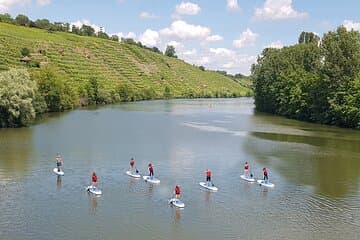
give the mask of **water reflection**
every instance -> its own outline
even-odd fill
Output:
[[[57,176],[57,190],[60,190],[62,186],[62,180],[61,176]]]
[[[98,197],[100,196],[93,195],[95,194],[88,193],[90,198],[91,213],[94,214],[96,214],[96,210],[98,206]]]
[[[354,190],[359,188],[360,162],[360,135],[347,135],[346,129],[343,134],[339,129],[334,137],[327,137],[323,134],[319,135],[313,131],[314,136],[308,136],[262,132],[254,132],[250,135],[256,138],[249,139],[245,147],[246,151],[251,153],[256,158],[258,162],[268,166],[269,164],[290,181],[298,184],[315,186],[315,192],[334,197],[344,197]],[[271,142],[258,141],[258,139],[267,140]]]
[[[31,156],[33,148],[32,144],[33,132],[32,128],[21,128],[19,129],[0,129],[0,150],[1,154],[0,169],[4,170],[0,176],[6,178],[11,177],[21,177],[25,176],[29,169],[30,164],[29,163]]]

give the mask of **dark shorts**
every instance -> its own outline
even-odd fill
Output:
[[[154,172],[152,171],[151,170],[149,175],[151,176],[154,176]]]
[[[211,181],[211,176],[207,176],[206,179],[206,181]]]
[[[56,164],[58,168],[59,167],[61,166],[61,162],[57,162]]]

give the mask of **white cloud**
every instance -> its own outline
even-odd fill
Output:
[[[348,31],[354,30],[356,31],[360,31],[360,22],[356,22],[349,20],[344,20],[343,25]]]
[[[236,11],[240,10],[240,8],[238,4],[238,1],[236,0],[227,0],[227,9],[231,11]]]
[[[0,0],[0,13],[3,12],[5,13],[6,12],[11,8],[14,7],[19,6],[23,7],[31,3],[31,0]]]
[[[112,35],[116,35],[118,36],[120,41],[121,41],[121,38],[130,38],[136,40],[136,34],[134,32],[122,33],[124,32],[119,32]]]
[[[206,39],[206,41],[211,42],[219,41],[223,40],[223,37],[219,35],[210,35],[212,36],[208,36]]]
[[[256,40],[258,36],[259,35],[253,32],[248,28],[247,27],[246,31],[242,32],[240,35],[239,39],[237,39],[233,41],[233,45],[238,48],[242,48],[248,46],[252,46],[254,45]]]
[[[41,6],[49,5],[51,2],[51,0],[36,0],[37,4]]]
[[[265,19],[276,20],[280,19],[299,18],[303,18],[307,16],[307,13],[302,12],[298,12],[291,7],[292,1],[293,0],[265,0],[264,6],[261,8],[257,8],[255,11],[255,17],[258,19]]]
[[[212,53],[219,56],[226,57],[230,57],[234,55],[234,51],[224,48],[211,48],[209,49],[210,53]]]
[[[158,16],[152,13],[146,12],[142,12],[139,17],[142,19],[157,19],[158,17]]]
[[[196,15],[201,11],[201,7],[200,9],[199,5],[189,2],[182,2],[178,5],[176,5],[176,14],[181,15]]]
[[[160,36],[158,32],[150,29],[146,29],[144,33],[140,36],[139,41],[143,44],[150,47],[153,47],[158,45],[160,41]]]
[[[100,26],[96,25],[97,24],[92,24],[89,20],[83,19],[84,20],[79,20],[75,22],[70,23],[70,27],[72,27],[74,25],[79,28],[83,27],[81,26],[84,25],[90,26],[95,30],[95,34],[96,33],[100,31]]]
[[[179,55],[182,55],[185,56],[183,55],[187,56],[196,55],[197,54],[197,50],[194,48],[191,50],[187,50],[179,53]]]
[[[209,36],[211,31],[209,28],[198,25],[194,25],[186,23],[187,22],[180,20],[178,20],[173,22],[169,28],[165,28],[159,31],[162,36],[178,38],[183,40],[188,39],[205,39]]]
[[[182,48],[185,46],[181,43],[176,41],[171,41],[169,42],[165,45],[170,45],[174,47],[175,47],[176,51],[178,48]]]
[[[264,48],[273,48],[280,49],[284,47],[284,44],[279,41],[274,41],[276,42],[273,42],[268,45],[264,46]]]

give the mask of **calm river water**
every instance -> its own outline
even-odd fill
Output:
[[[95,109],[83,109],[61,114],[52,115],[29,128],[0,130],[0,239],[35,239],[39,240],[56,239],[182,239],[360,239],[360,132],[300,122],[254,112],[253,100],[249,98],[236,99],[182,100],[139,102],[107,106]],[[138,170],[144,173],[149,162],[153,163],[156,175],[162,182],[158,185],[151,185],[139,179],[132,179],[125,175],[131,157],[135,158]],[[245,161],[249,161],[253,174],[259,178],[263,167],[269,168],[269,176],[275,187],[270,189],[242,181],[239,177]],[[213,180],[219,191],[213,194],[199,188],[198,181],[203,181],[206,167],[213,171]],[[185,208],[180,210],[168,205],[167,201],[171,195],[175,184],[180,184]],[[99,177],[99,185],[103,192],[103,196],[95,197],[85,192],[84,187],[89,184],[92,171],[96,171]],[[55,166],[55,156],[59,151],[64,159],[65,177],[58,178],[52,171]]]

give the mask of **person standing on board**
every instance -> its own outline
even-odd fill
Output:
[[[263,168],[263,180],[266,182],[268,182],[268,173],[266,168]]]
[[[133,172],[134,168],[135,161],[134,158],[131,158],[130,163],[130,171]]]
[[[206,182],[208,186],[210,185],[211,181],[211,171],[208,169],[206,169]]]
[[[58,172],[62,171],[61,170],[62,165],[63,161],[63,160],[60,154],[58,153],[57,152],[56,159],[56,163]]]
[[[180,186],[176,185],[175,190],[175,197],[176,199],[180,199],[180,195],[181,191]]]
[[[92,179],[91,177],[92,181],[92,185],[93,187],[97,187],[98,182],[98,178],[95,172],[92,173]]]
[[[154,177],[154,173],[153,166],[150,162],[148,165],[149,174],[150,178],[153,178]]]
[[[247,177],[249,176],[249,166],[248,162],[245,162],[244,169],[244,176]]]

